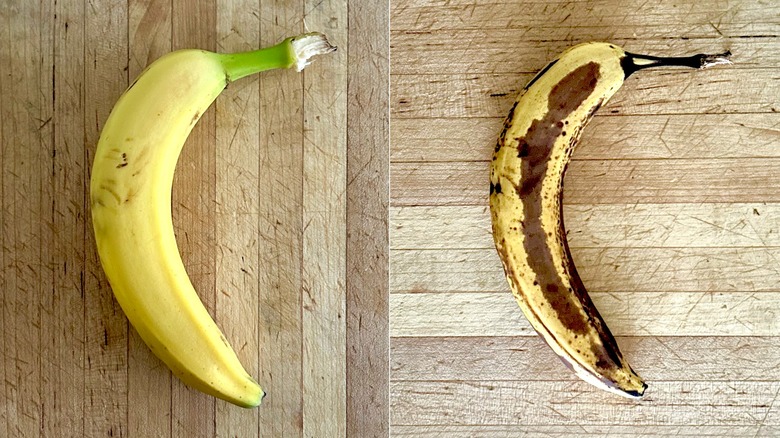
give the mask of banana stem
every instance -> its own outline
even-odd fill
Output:
[[[274,46],[252,51],[229,54],[220,54],[220,60],[225,70],[228,82],[234,81],[253,74],[273,69],[289,68],[293,66],[299,71],[309,64],[312,57],[336,51],[336,47],[331,45],[322,33],[313,32],[289,38]]]
[[[685,57],[660,57],[636,54],[628,52],[621,62],[626,77],[639,70],[649,68],[671,66],[679,66],[700,69],[722,64],[731,64],[730,58],[731,52],[727,51],[720,54],[701,54]]]

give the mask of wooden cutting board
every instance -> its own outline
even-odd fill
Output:
[[[10,1],[0,5],[0,104],[2,239],[0,258],[0,437],[93,437],[300,436],[382,436],[387,434],[387,318],[388,8],[383,2],[323,1],[137,0],[103,2],[104,1]],[[269,394],[260,408],[247,411],[186,388],[146,348],[116,303],[99,264],[92,235],[88,197],[90,167],[100,130],[116,99],[147,64],[171,50],[192,47],[225,52],[248,50],[273,44],[309,29],[325,32],[340,51],[318,59],[302,73],[275,71],[233,83],[195,126],[178,164],[173,197],[174,220],[180,250],[198,293],[247,368]]]
[[[391,4],[391,417],[392,435],[413,437],[616,436],[780,436],[780,177],[780,77],[776,71],[780,44],[780,4],[767,1],[483,1],[396,0]],[[577,379],[535,334],[511,296],[493,245],[487,200],[489,160],[504,117],[522,86],[553,57],[574,43],[607,39],[637,53],[672,56],[732,49],[735,65],[703,71],[655,70],[632,76],[609,104],[602,108],[584,134],[565,179],[564,212],[573,258],[595,302],[635,370],[650,384],[644,400],[632,401],[604,393]]]

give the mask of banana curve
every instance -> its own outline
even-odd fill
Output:
[[[562,207],[564,174],[582,131],[593,115],[620,87],[627,76],[644,68],[669,65],[701,67],[722,63],[725,55],[699,55],[681,58],[662,58],[631,54],[614,45],[606,43],[587,43],[570,48],[550,63],[527,84],[508,114],[495,148],[490,175],[490,204],[494,241],[514,296],[527,319],[559,357],[584,380],[602,389],[632,398],[641,397],[647,386],[623,357],[614,338],[589,296],[573,262],[566,237]]]
[[[114,295],[128,319],[154,354],[164,362],[178,378],[191,387],[239,406],[249,408],[259,405],[265,393],[242,365],[235,352],[201,301],[188,276],[178,250],[171,213],[172,189],[176,164],[187,138],[194,126],[229,82],[253,73],[276,68],[304,67],[311,57],[335,50],[322,34],[312,33],[288,39],[275,46],[251,52],[224,55],[195,49],[181,50],[165,55],[148,66],[131,84],[117,102],[103,127],[94,158],[90,186],[93,227],[100,261]]]
[[[604,79],[600,62],[584,58],[576,63],[559,58],[548,65],[528,86],[507,118],[506,127],[497,144],[495,168],[499,175],[509,173],[517,178],[498,178],[491,188],[491,197],[510,198],[520,221],[514,227],[516,236],[504,236],[499,232],[495,233],[497,247],[508,269],[514,294],[533,326],[570,367],[608,387],[614,386],[613,381],[622,381],[623,392],[636,393],[644,388],[630,384],[634,374],[624,363],[612,335],[604,328],[568,254],[561,211],[563,178],[570,156],[584,126],[623,79],[614,75]],[[550,87],[544,95],[533,100],[534,84]],[[523,127],[517,128],[532,106],[534,115]],[[509,186],[512,196],[505,196],[503,184]],[[502,222],[496,213],[494,223]],[[551,77],[556,77],[555,83],[548,83]]]
[[[133,326],[150,349],[183,381],[194,388],[244,407],[257,405],[264,393],[245,370],[202,303],[190,281],[178,251],[171,214],[171,192],[176,164],[187,137],[200,117],[228,83],[220,65],[213,57],[202,51],[189,50],[170,53],[150,66],[121,98],[107,121],[95,159],[93,174],[93,221],[101,263],[117,300]],[[143,109],[144,114],[136,114],[137,109]]]

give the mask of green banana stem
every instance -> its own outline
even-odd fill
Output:
[[[329,53],[336,50],[327,40],[324,34],[313,32],[289,38],[274,46],[251,51],[229,54],[220,54],[220,61],[225,70],[228,82],[234,81],[253,74],[268,70],[289,68],[295,66],[299,72],[308,64],[313,56]]]

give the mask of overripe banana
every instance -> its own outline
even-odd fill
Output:
[[[613,336],[589,297],[572,260],[565,231],[562,210],[563,179],[570,157],[583,129],[597,110],[606,103],[632,73],[649,67],[680,66],[700,68],[728,62],[729,54],[666,58],[632,54],[610,43],[584,43],[566,50],[536,75],[523,90],[506,118],[494,152],[490,173],[490,204],[494,241],[512,292],[527,319],[559,357],[582,379],[602,389],[632,398],[641,397],[647,386],[624,359]]]
[[[93,224],[100,261],[118,302],[132,324],[149,347],[183,382],[199,390],[243,407],[258,406],[264,394],[257,382],[245,371],[234,352],[198,297],[186,272],[176,244],[171,214],[171,193],[176,163],[186,139],[200,117],[230,82],[264,70],[295,67],[300,71],[312,57],[335,50],[321,33],[310,33],[287,39],[275,46],[250,52],[223,54],[191,49],[172,52],[158,59],[145,69],[122,95],[111,112],[101,133],[92,169],[90,191]]]

